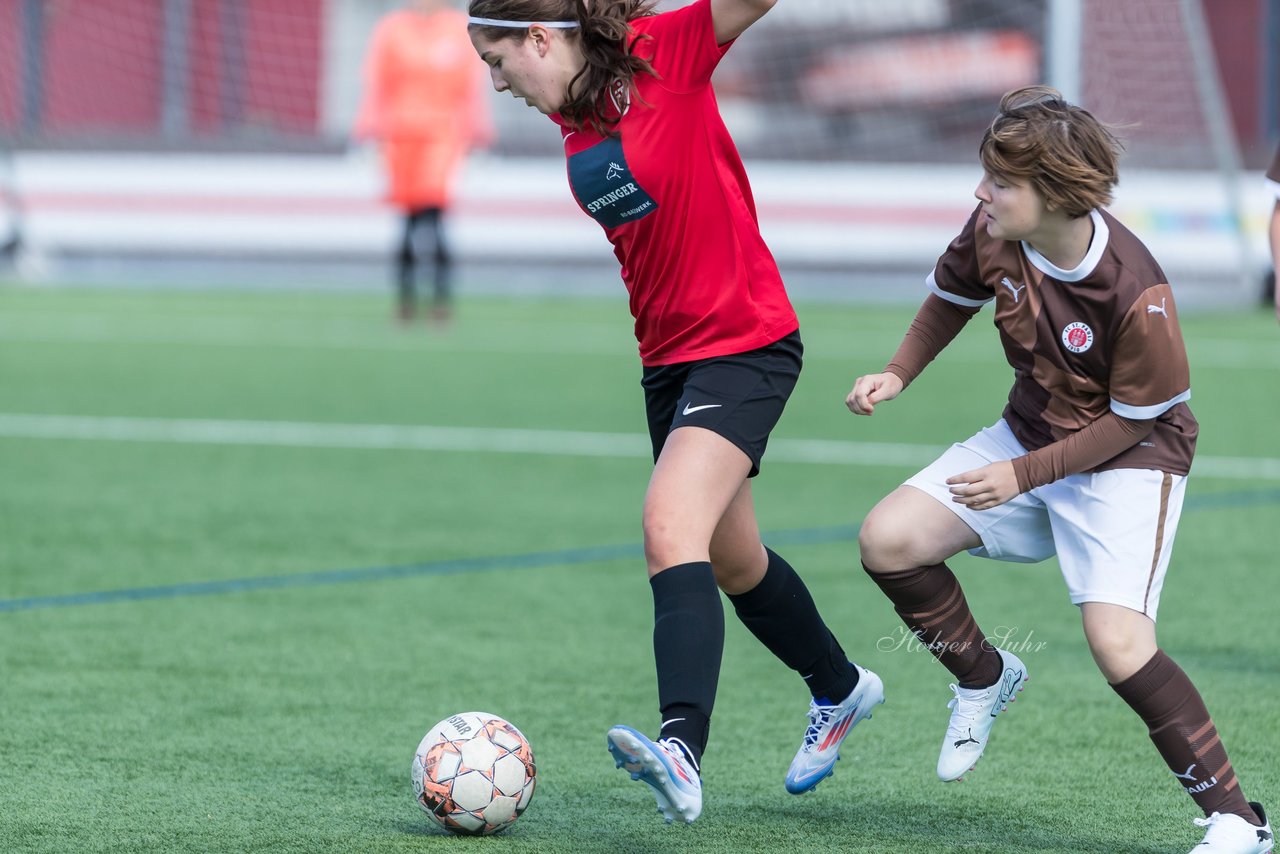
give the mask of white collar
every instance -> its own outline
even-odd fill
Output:
[[[1051,278],[1066,282],[1077,282],[1087,277],[1093,272],[1100,260],[1109,240],[1109,229],[1105,220],[1096,208],[1089,213],[1093,224],[1093,233],[1088,251],[1082,261],[1073,269],[1065,270],[1056,266],[1025,241],[1020,241],[1023,251],[1031,264]]]

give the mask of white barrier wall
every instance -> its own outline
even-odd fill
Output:
[[[380,172],[372,150],[345,156],[288,156],[20,153],[14,159],[15,184],[21,204],[24,236],[31,248],[46,257],[125,254],[178,256],[383,259],[398,234],[396,216],[380,202]],[[954,167],[748,163],[763,231],[781,265],[789,271],[915,270],[922,278],[971,212],[978,169]],[[462,260],[529,265],[562,262],[611,262],[611,250],[597,225],[579,212],[567,189],[561,159],[517,160],[474,157],[464,173],[449,224],[455,247]],[[1235,273],[1237,245],[1217,174],[1134,172],[1124,176],[1113,211],[1143,238],[1173,279],[1229,281]],[[1260,271],[1268,262],[1264,221],[1270,209],[1261,174],[1245,176],[1249,241]]]

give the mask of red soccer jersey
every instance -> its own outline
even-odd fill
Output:
[[[650,367],[748,351],[771,343],[799,328],[775,261],[759,233],[755,205],[742,162],[720,115],[709,78],[729,46],[716,44],[709,0],[699,0],[688,7],[631,21],[635,53],[649,60],[658,76],[638,75],[630,106],[623,108],[616,139],[562,125],[570,185],[581,208],[601,224],[621,264],[621,276],[627,288],[642,362]]]

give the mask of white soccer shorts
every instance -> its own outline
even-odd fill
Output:
[[[1015,562],[1039,562],[1057,554],[1072,603],[1097,602],[1117,604],[1145,614],[1154,621],[1184,499],[1186,477],[1148,469],[1120,469],[1072,475],[1020,495],[998,507],[977,511],[954,502],[945,479],[996,461],[1007,460],[1027,453],[1003,419],[964,441],[954,445],[930,465],[905,482],[942,502],[980,536],[983,545],[969,551],[976,556]]]

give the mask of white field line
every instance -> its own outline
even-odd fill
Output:
[[[434,338],[401,336],[391,329],[384,338],[371,337],[366,328],[330,327],[261,330],[247,329],[240,323],[212,318],[202,322],[183,319],[167,330],[152,328],[121,330],[118,323],[92,315],[62,319],[56,326],[40,326],[43,316],[28,324],[20,318],[0,319],[0,341],[31,343],[66,343],[129,346],[196,346],[242,348],[328,350],[356,352],[436,352],[447,351],[508,354],[634,356],[637,349],[626,333],[601,324],[587,325],[586,330],[515,341],[488,333],[472,338],[455,335]],[[1272,341],[1205,339],[1188,342],[1193,367],[1280,370],[1280,348]],[[826,348],[823,343],[828,336],[818,335],[809,344],[806,361],[885,359],[896,347],[899,339],[891,336],[855,347]],[[954,362],[999,365],[1001,357],[996,348],[977,348],[972,344],[951,347],[942,358]]]
[[[648,438],[640,434],[520,429],[287,422],[41,415],[0,413],[0,438],[52,440],[82,440],[374,450],[448,451],[627,458],[647,458],[651,454]],[[776,438],[769,442],[768,462],[910,468],[923,466],[937,457],[943,447],[917,444]],[[1197,476],[1237,480],[1280,481],[1280,459],[1199,456],[1193,469]]]

